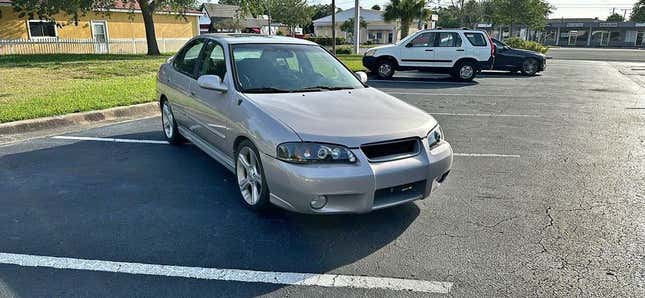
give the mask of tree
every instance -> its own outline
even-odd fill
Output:
[[[327,16],[331,15],[332,13],[332,8],[330,4],[319,4],[310,6],[312,12],[311,15],[311,19],[314,20]],[[314,30],[313,23],[309,22],[304,28],[304,32],[307,33],[313,33]]]
[[[341,31],[351,33],[353,33],[354,29],[354,18],[349,18],[349,19],[342,23],[340,27]],[[360,22],[359,24],[361,28],[365,28],[367,27],[367,23],[361,16],[360,18]]]
[[[645,0],[639,0],[634,4],[630,17],[630,21],[635,22],[645,22]]]
[[[306,25],[311,22],[311,18],[313,11],[309,5],[308,7],[306,0],[280,0],[274,2],[273,12],[272,15],[275,20],[284,24],[289,25],[291,33],[293,35],[295,27]]]
[[[381,7],[377,4],[374,5],[370,8],[373,10],[375,10],[380,11],[381,9]]]
[[[424,21],[427,20],[430,15],[430,11],[426,7],[426,0],[391,0],[391,2],[385,7],[384,20],[388,22],[399,20],[401,27],[401,39],[408,35],[410,26],[415,20],[419,19]]]
[[[11,5],[21,18],[26,17],[54,21],[55,16],[61,14],[65,14],[74,24],[78,24],[79,18],[91,11],[101,11],[108,16],[111,9],[115,9],[115,1],[111,0],[51,0],[47,1],[39,0],[14,0]],[[156,38],[153,16],[155,12],[160,11],[177,13],[178,18],[185,18],[185,13],[196,6],[197,0],[122,0],[120,3],[124,4],[133,14],[137,5],[141,10],[145,29],[148,52],[147,50],[147,55],[158,55],[160,54]]]
[[[260,0],[262,1],[256,0],[219,0],[218,2],[219,4],[234,5],[239,6],[242,13],[242,15],[251,15],[255,17],[259,15],[264,14],[266,6],[261,2],[265,2],[268,0]]]
[[[611,22],[620,22],[624,21],[624,17],[621,15],[617,13],[615,13],[607,17],[606,21]]]
[[[523,24],[527,26],[531,29],[542,29],[546,24],[547,17],[551,12],[553,8],[549,3],[544,0],[492,0],[493,10],[493,14],[492,18],[495,23],[509,26],[511,35],[512,35],[512,25]]]

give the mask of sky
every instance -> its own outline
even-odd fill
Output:
[[[549,18],[592,18],[597,17],[600,19],[604,19],[611,14],[613,8],[616,13],[624,14],[624,9],[631,9],[636,0],[546,0],[556,8]],[[360,0],[360,7],[369,8],[374,4],[378,4],[384,7],[390,0]],[[336,5],[344,9],[350,8],[354,6],[354,0],[336,0]],[[327,3],[331,3],[331,0],[308,0],[309,4]],[[449,4],[451,0],[439,0],[444,4]],[[629,18],[629,10],[625,13]]]

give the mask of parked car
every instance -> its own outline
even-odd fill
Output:
[[[474,30],[453,30],[436,29],[432,30],[421,30],[403,39],[396,44],[377,47],[368,50],[363,57],[363,65],[373,73],[384,79],[390,79],[397,70],[421,70],[425,71],[450,74],[453,78],[464,81],[473,80],[479,70],[490,68],[491,59],[494,49],[493,44],[486,32]]]
[[[172,144],[179,144],[186,138],[235,174],[243,202],[249,208],[259,210],[271,203],[289,210],[306,213],[361,213],[427,198],[446,178],[452,166],[452,150],[436,120],[425,112],[383,92],[365,85],[368,76],[362,72],[354,74],[332,55],[315,43],[300,39],[272,36],[224,34],[220,35],[201,35],[190,40],[179,52],[160,68],[157,81],[157,94],[160,102],[164,137]]]
[[[532,51],[512,48],[503,42],[496,39],[492,39],[495,45],[495,57],[493,67],[494,70],[504,70],[514,72],[520,71],[522,74],[531,76],[541,71],[544,71],[546,67],[546,55]]]

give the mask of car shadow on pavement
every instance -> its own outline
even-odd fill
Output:
[[[233,174],[194,146],[186,145],[179,146],[85,141],[75,142],[61,141],[52,147],[0,156],[0,203],[3,207],[0,217],[0,252],[89,259],[199,267],[289,272],[324,273],[355,262],[382,249],[402,234],[419,215],[419,209],[414,203],[366,214],[322,216],[300,215],[274,208],[262,213],[255,213],[243,207]],[[254,296],[280,289],[281,285],[249,286],[247,295]],[[160,131],[109,137],[129,139],[159,139]]]
[[[535,74],[534,76],[529,76],[521,74],[523,73],[518,72],[514,73],[506,71],[482,71],[479,75],[480,77],[491,78],[514,78],[529,79],[539,77],[542,75],[539,73]]]

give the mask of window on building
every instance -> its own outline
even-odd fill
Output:
[[[438,47],[460,47],[462,42],[461,39],[457,33],[451,32],[440,32],[439,34],[439,38]]]
[[[53,38],[57,37],[56,23],[51,21],[37,20],[30,20],[27,22],[30,38]]]
[[[464,33],[464,34],[469,41],[473,46],[487,46],[486,39],[482,33]]]

